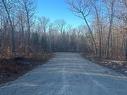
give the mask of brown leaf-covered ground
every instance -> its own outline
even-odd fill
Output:
[[[51,58],[53,54],[44,54],[42,55],[37,55],[33,57],[29,58],[21,58],[5,59],[0,59],[0,84],[6,83],[7,82],[12,81],[16,79],[22,75],[26,73],[31,70],[37,66],[41,64],[44,64],[47,60]]]
[[[86,56],[85,54],[81,54],[84,55],[82,56],[93,62],[102,66],[104,66],[111,69],[116,70],[114,71],[119,72],[127,76],[127,61],[125,60],[114,60],[101,58],[90,56]]]

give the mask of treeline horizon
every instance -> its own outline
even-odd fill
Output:
[[[33,55],[37,53],[52,52],[63,52],[68,51],[75,52],[84,51],[85,45],[84,46],[85,35],[84,35],[82,30],[70,27],[72,26],[67,24],[66,23],[65,21],[61,19],[57,20],[52,23],[48,17],[43,17],[45,16],[39,17],[36,16],[35,0],[9,0],[11,1],[4,0],[0,0],[0,12],[2,13],[0,16],[0,58],[9,58],[15,56],[29,56]]]
[[[36,9],[35,5],[36,1],[34,0],[0,0],[0,13],[1,11],[0,18],[0,58],[9,58],[17,56],[26,57],[28,57],[34,55],[38,53],[51,52],[80,52],[95,57],[103,58],[118,59],[125,59],[127,55],[127,4],[127,0],[72,0],[67,0],[65,1],[68,6],[68,9],[83,20],[85,24],[82,25],[78,27],[69,26],[64,20],[56,20],[56,21],[52,23],[49,18],[44,16],[40,17],[36,17]]]

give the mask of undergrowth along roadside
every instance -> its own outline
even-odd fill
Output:
[[[51,58],[52,58],[54,54],[50,53],[45,53],[43,54],[37,54],[33,55],[30,57],[25,57],[27,58],[21,57],[19,57],[7,59],[0,59],[0,84],[2,84],[6,83],[10,81],[12,81],[16,79],[26,73],[34,68],[39,65],[41,65],[45,63]]]

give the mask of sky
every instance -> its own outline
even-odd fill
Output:
[[[82,19],[81,19],[76,16],[70,11],[68,6],[65,1],[66,0],[38,0],[37,5],[37,12],[40,17],[43,16],[48,17],[51,21],[52,22],[56,20],[65,20],[66,23],[71,25],[75,27],[76,27],[82,24],[83,23]]]

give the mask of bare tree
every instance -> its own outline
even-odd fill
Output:
[[[88,22],[87,17],[89,14],[91,10],[91,0],[70,0],[68,1],[67,2],[67,3],[70,7],[71,11],[73,11],[76,15],[84,20],[87,26],[91,36],[92,42],[92,43],[94,47],[93,49],[94,49],[96,54],[97,51],[96,42],[93,35],[93,32]]]
[[[111,43],[110,39],[111,41],[112,30],[113,26],[113,22],[115,14],[115,6],[116,0],[105,0],[105,2],[109,11],[108,10],[109,14],[109,30],[107,40],[107,56],[109,59],[110,51],[110,41]]]
[[[93,3],[92,1],[92,5],[95,11],[95,15],[97,26],[97,30],[99,33],[99,57],[102,57],[102,30],[101,17],[101,9],[100,4],[102,3],[98,2],[94,1]],[[97,2],[98,4],[99,5],[96,4]]]
[[[49,22],[49,18],[44,17],[40,17],[42,18],[39,18],[39,21],[41,30],[39,31],[42,31],[44,34],[47,30]]]
[[[50,20],[48,20],[50,19],[46,17],[42,17],[38,19],[39,21],[39,31],[42,37],[41,38],[41,43],[40,41],[41,47],[43,50],[44,51],[48,50],[49,44],[47,43],[49,39],[48,36],[47,31],[48,33],[48,25]]]
[[[12,21],[12,15],[11,17],[12,10],[10,9],[14,6],[10,4],[14,4],[13,0],[9,1],[5,0],[1,0],[1,2],[5,11],[7,15],[8,20],[10,24],[11,30],[11,51],[14,56],[15,56],[16,51],[14,50],[16,50],[15,45],[15,32],[14,25]]]
[[[27,39],[28,44],[27,48],[28,50],[28,56],[30,52],[30,39],[31,27],[32,19],[34,15],[35,11],[34,1],[32,0],[20,0],[21,9],[25,10],[24,11],[24,13],[26,17],[26,22],[27,30],[27,34],[28,38],[27,36],[28,40]]]
[[[124,27],[126,34],[125,33],[126,37],[124,40],[125,42],[125,49],[126,47],[125,52],[126,60],[127,58],[127,0],[122,0],[123,3],[125,7],[125,11],[121,14],[123,15],[119,15],[122,17],[119,17],[123,19],[121,20],[123,20],[125,24],[125,29]]]
[[[65,29],[66,23],[64,20],[57,20],[55,21],[56,27],[61,34],[63,33]]]

